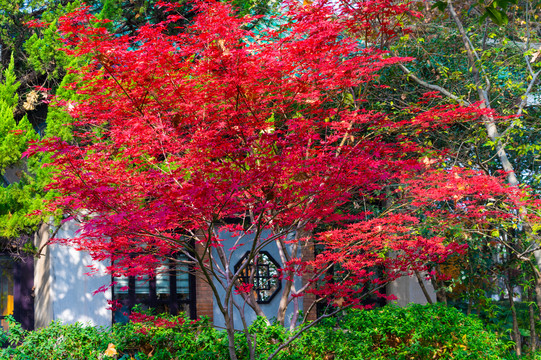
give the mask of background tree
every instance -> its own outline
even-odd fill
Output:
[[[526,183],[537,191],[538,160],[538,108],[536,104],[539,71],[537,61],[539,36],[535,19],[539,17],[539,3],[530,1],[438,1],[432,7],[425,3],[419,3],[414,7],[424,14],[421,22],[411,17],[404,22],[412,24],[409,33],[387,45],[397,55],[416,57],[416,62],[400,65],[403,76],[394,68],[381,78],[383,83],[390,86],[389,90],[374,89],[373,95],[378,107],[400,113],[405,111],[418,94],[428,90],[437,91],[442,97],[433,99],[432,103],[469,103],[480,101],[488,108],[496,109],[498,113],[513,116],[504,121],[486,117],[483,123],[459,124],[442,132],[435,132],[425,145],[437,148],[446,147],[454,149],[446,165],[470,166],[490,174],[502,168],[508,172],[508,181],[512,184]],[[470,246],[473,258],[485,270],[470,272],[466,267],[461,270],[461,277],[469,273],[473,275],[471,283],[487,283],[486,291],[475,291],[466,295],[470,301],[475,298],[478,305],[492,292],[499,293],[492,285],[498,282],[513,283],[513,273],[519,269],[527,272],[527,283],[539,279],[537,252],[539,245],[535,225],[518,222],[492,224],[488,232],[478,227],[462,227],[448,234],[455,237],[459,234],[469,243],[483,241],[483,246]],[[505,259],[502,263],[482,260],[482,258]],[[540,287],[538,283],[536,288],[538,303]],[[486,274],[486,279],[479,279],[479,274]],[[506,298],[512,302],[511,294]]]

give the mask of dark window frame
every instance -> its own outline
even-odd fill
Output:
[[[259,288],[254,284],[253,292],[254,290],[257,294],[256,302],[260,304],[269,304],[274,298],[282,289],[282,281],[278,279],[277,287],[273,293],[271,294],[269,298],[265,300],[261,298],[260,290],[271,290],[269,289],[262,288],[264,289]],[[277,269],[280,269],[280,265],[268,251],[263,250],[258,253],[261,255],[265,255],[274,265]],[[247,272],[251,265],[245,267],[238,279],[243,283],[247,283],[250,277]],[[247,258],[251,252],[248,251],[242,256],[234,266],[235,273],[237,273],[239,268],[242,264]],[[258,271],[260,266],[268,267],[268,265],[262,265],[256,264],[256,274],[254,277],[254,283],[260,283],[256,280],[264,279],[268,279],[272,278],[271,276],[267,277],[262,277]]]
[[[175,264],[168,264],[169,270],[163,273],[168,274],[169,280],[169,295],[168,299],[159,299],[156,290],[156,276],[146,280],[145,284],[148,288],[148,293],[140,294],[136,294],[136,280],[137,276],[128,276],[128,294],[127,299],[115,300],[115,288],[120,285],[113,283],[111,291],[113,301],[118,301],[122,306],[127,308],[129,314],[133,307],[140,304],[153,308],[158,308],[159,306],[168,305],[170,314],[175,315],[179,315],[180,305],[184,304],[188,306],[189,312],[188,316],[192,319],[196,319],[197,315],[196,302],[196,279],[193,273],[193,265],[188,268],[188,295],[187,299],[179,299],[176,286],[177,284],[177,275],[179,272],[174,269]],[[114,310],[112,313],[112,323],[115,323],[115,313],[122,310]],[[147,299],[138,299],[138,295],[148,297]],[[112,281],[115,282],[115,277],[111,276]]]

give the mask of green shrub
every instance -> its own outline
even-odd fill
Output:
[[[439,305],[431,306],[411,305],[404,308],[389,306],[369,311],[353,311],[347,316],[343,316],[339,321],[335,321],[335,328],[339,328],[346,343],[351,344],[357,344],[357,346],[337,346],[336,353],[342,358],[369,359],[501,359],[506,357],[508,353],[507,347],[495,334],[485,330],[480,320],[472,316],[467,316],[456,309]],[[329,320],[327,327],[333,322]]]
[[[199,360],[208,359],[227,359],[228,355],[226,334],[212,327],[208,319],[204,318],[197,321],[192,321],[182,316],[150,316],[142,314],[138,319],[127,324],[117,324],[111,330],[113,341],[120,354],[125,354],[142,359],[152,358],[153,360],[170,359],[174,358]]]
[[[477,317],[465,315],[455,308],[449,308],[442,305],[411,305],[405,308],[389,305],[375,310],[349,310],[334,318],[328,319],[308,330],[292,345],[285,349],[277,358],[285,360],[354,359],[372,360],[381,359],[405,360],[444,359],[472,360],[481,359],[504,359],[511,358],[510,349],[496,334],[486,330],[481,322]],[[267,326],[260,320],[252,324],[251,331],[257,340],[257,352],[259,360],[266,359],[289,335],[282,327],[275,325]]]
[[[79,323],[71,325],[63,325],[58,322],[52,322],[48,327],[32,331],[23,331],[20,326],[12,318],[8,319],[10,330],[7,338],[11,345],[19,345],[15,348],[2,349],[1,358],[28,359],[46,359],[57,360],[72,359],[97,359],[99,355],[105,351],[108,345],[110,335],[107,329],[84,326]]]
[[[405,308],[390,306],[373,310],[353,310],[344,312],[338,317],[325,320],[305,332],[291,345],[285,348],[275,359],[280,360],[361,359],[365,360],[388,359],[398,360],[421,359],[500,359],[511,358],[507,346],[493,333],[485,330],[480,320],[472,316],[467,316],[455,309],[439,305],[430,306],[412,305]],[[10,322],[9,340],[13,347],[1,350],[0,359],[107,359],[105,352],[110,343],[114,345],[117,359],[156,360],[167,359],[220,360],[229,358],[225,332],[214,329],[207,319],[192,321],[182,316],[153,316],[149,314],[140,314],[127,324],[117,324],[110,328],[98,328],[52,323],[49,327],[30,332],[23,331],[18,324]],[[250,328],[250,333],[256,344],[256,359],[265,359],[292,334],[277,324],[268,326],[263,319],[258,319]],[[239,332],[236,337],[238,359],[249,359],[249,351],[244,333]]]

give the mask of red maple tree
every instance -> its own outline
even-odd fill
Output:
[[[133,37],[112,35],[84,8],[62,19],[59,27],[66,44],[65,52],[77,56],[89,56],[93,59],[86,68],[76,70],[84,81],[72,85],[83,100],[70,104],[68,110],[75,120],[77,142],[68,143],[53,138],[35,144],[29,154],[45,151],[53,153],[51,165],[58,169],[50,187],[60,194],[49,206],[79,219],[83,227],[76,238],[62,240],[90,253],[97,261],[110,261],[109,271],[116,276],[154,275],[161,260],[182,252],[200,278],[208,282],[227,326],[231,359],[236,359],[232,308],[239,310],[245,327],[244,303],[259,315],[265,315],[257,302],[251,285],[240,282],[241,272],[250,267],[266,247],[276,247],[281,257],[280,277],[284,285],[276,318],[284,325],[287,306],[299,310],[299,298],[310,291],[332,307],[359,306],[369,287],[375,292],[401,274],[429,270],[430,263],[443,261],[451,252],[461,251],[461,245],[447,241],[441,231],[448,223],[467,222],[486,223],[510,217],[526,201],[524,193],[478,171],[446,166],[447,152],[423,148],[417,140],[430,131],[461,121],[475,121],[485,111],[475,107],[441,106],[424,113],[412,108],[409,119],[370,111],[362,99],[362,87],[374,86],[381,69],[404,60],[367,46],[370,40],[390,39],[409,7],[386,0],[333,3],[319,1],[303,6],[291,3],[267,27],[253,26],[258,20],[250,17],[236,18],[227,4],[210,1],[195,3],[196,18],[190,26],[170,32],[179,18],[174,5],[164,4],[172,14],[166,23],[144,26]],[[387,197],[395,200],[378,214],[348,206],[360,199],[383,200]],[[235,253],[248,251],[248,260],[236,270],[230,262]],[[315,244],[322,250],[312,261],[302,257],[303,248]],[[420,231],[423,221],[435,224],[431,231]],[[373,268],[383,267],[384,275],[375,278]],[[233,238],[234,246],[224,247],[224,238]],[[296,310],[291,327],[301,323]],[[493,197],[506,206],[488,205]],[[253,344],[247,331],[247,339],[253,355]],[[302,287],[294,280],[303,277]]]

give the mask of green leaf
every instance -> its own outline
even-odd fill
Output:
[[[488,13],[486,12],[480,17],[479,22],[479,24],[483,24],[487,17],[488,17]]]
[[[442,12],[445,11],[446,7],[447,7],[447,3],[443,1],[438,1],[434,3],[431,8],[432,9],[436,8]]]
[[[485,13],[481,18],[486,20],[486,16],[490,17],[493,22],[497,25],[499,26],[503,26],[507,24],[509,19],[504,11],[500,10],[493,6],[490,6],[485,8]]]

